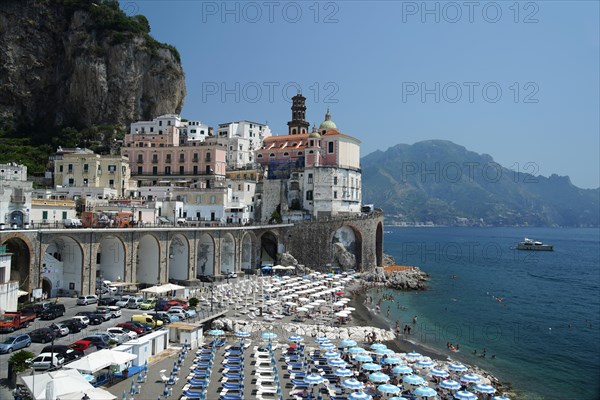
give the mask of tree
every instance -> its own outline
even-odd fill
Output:
[[[193,298],[190,298],[188,302],[189,302],[189,306],[192,308],[196,308],[199,303],[199,299],[195,297],[191,297]]]
[[[34,358],[35,354],[29,351],[23,350],[15,353],[9,358],[9,362],[13,364],[13,371],[16,373],[20,373],[28,369],[30,366],[27,360]]]

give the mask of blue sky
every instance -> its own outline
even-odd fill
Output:
[[[321,123],[328,106],[339,129],[362,140],[362,155],[400,143],[410,144],[427,139],[447,139],[477,152],[490,154],[498,163],[522,170],[525,165],[536,165],[537,173],[569,175],[575,185],[587,188],[600,186],[599,47],[599,3],[595,1],[485,2],[467,2],[357,1],[236,2],[139,0],[120,2],[127,14],[142,14],[148,18],[155,39],[177,46],[181,54],[188,90],[182,117],[197,119],[212,126],[228,121],[246,119],[267,122],[275,133],[285,134],[290,117],[289,100],[299,86],[307,99],[307,120]]]

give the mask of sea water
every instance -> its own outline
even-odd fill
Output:
[[[600,399],[600,231],[595,229],[523,228],[410,228],[386,227],[384,252],[395,257],[397,264],[417,266],[431,275],[428,291],[419,292],[393,292],[394,301],[382,299],[384,291],[370,291],[374,298],[371,308],[381,299],[381,315],[388,318],[392,327],[410,325],[412,331],[405,338],[435,349],[463,362],[477,365],[512,385],[522,399]],[[555,246],[553,252],[538,252],[518,251],[513,247],[526,236]],[[458,352],[448,350],[447,343],[460,346]]]

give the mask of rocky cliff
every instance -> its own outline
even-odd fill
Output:
[[[150,28],[144,16],[127,17],[120,9],[117,0],[1,0],[0,5],[0,129],[40,130],[68,126],[79,128],[102,124],[125,126],[134,120],[151,118],[164,113],[180,113],[185,95],[184,75],[177,50],[171,46],[156,42],[148,33]]]

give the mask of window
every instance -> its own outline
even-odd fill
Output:
[[[297,153],[298,156],[302,156],[303,155],[303,151],[302,153],[301,151]]]
[[[47,220],[48,218],[48,211],[42,211],[42,218],[43,220]]]
[[[194,153],[193,156],[193,162],[198,162],[199,160],[198,153]]]
[[[89,169],[89,164],[85,164],[84,163],[83,168],[84,173],[87,173]]]
[[[338,178],[339,177],[335,176],[333,178],[333,184],[336,185],[338,184]]]
[[[184,166],[180,166],[179,169],[179,174],[182,175],[184,174]]]
[[[137,170],[137,174],[141,175],[143,172],[143,168],[142,166],[138,166]]]
[[[73,164],[68,164],[68,172],[71,173],[73,172]]]
[[[269,156],[269,157],[274,158],[275,156],[275,154],[274,153],[270,153]]]
[[[195,165],[193,167],[193,174],[196,175],[198,174],[198,167],[199,166]]]
[[[59,172],[63,172],[63,165],[59,165]]]
[[[63,211],[62,213],[62,217],[63,221],[65,219],[67,219],[67,211]]]
[[[206,154],[206,161],[211,161],[211,154],[212,153],[208,152]]]
[[[185,158],[184,154],[182,153],[180,153],[179,156],[179,162],[184,162]]]
[[[308,181],[309,185],[311,183],[313,183],[313,175],[314,174],[310,173],[308,175]]]
[[[153,154],[152,163],[158,163],[158,156],[157,154]]]
[[[333,194],[335,195],[333,196],[335,200],[336,199],[337,199],[338,192],[336,191],[335,190]]]
[[[109,186],[110,188],[114,188],[114,181],[115,180],[111,179],[109,181]]]
[[[258,154],[257,157],[258,158],[263,158],[263,155],[262,154]]]
[[[212,195],[211,194],[210,200],[210,204],[216,204],[216,196]]]
[[[171,173],[171,168],[170,166],[166,166],[165,169],[165,175],[170,175]]]
[[[166,163],[171,163],[171,154],[167,154],[166,157]]]
[[[306,200],[311,201],[313,200],[313,192],[314,191],[310,190],[306,192]]]
[[[116,165],[109,165],[108,168],[109,173],[115,173],[116,171]]]
[[[83,180],[83,186],[86,187],[88,186],[88,180],[89,179],[85,178]]]
[[[143,155],[141,154],[139,154],[137,158],[137,162],[139,163],[143,163]]]
[[[334,142],[328,142],[328,153],[333,153],[334,151]]]
[[[152,174],[155,175],[159,174],[157,172],[157,166],[153,166]]]
[[[70,186],[74,186],[74,180],[73,178],[69,178],[69,182],[68,180]]]

